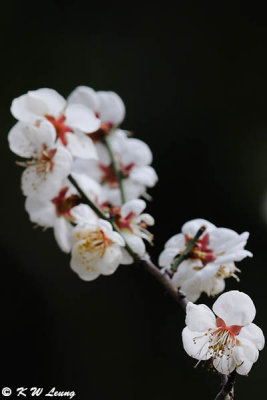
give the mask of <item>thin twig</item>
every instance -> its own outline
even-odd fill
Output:
[[[190,252],[194,247],[197,241],[203,233],[207,227],[203,226],[197,231],[196,235],[188,242],[188,243],[185,250],[184,250],[174,262],[171,268],[173,272],[174,271],[177,271],[178,266],[185,260]]]
[[[144,270],[148,272],[162,284],[168,294],[179,304],[185,312],[188,301],[185,294],[174,286],[170,277],[167,272],[163,274],[161,271],[151,260],[148,254],[142,257],[135,253],[129,244],[125,240],[125,248],[127,251],[133,258],[136,264],[142,266]],[[84,192],[73,177],[69,174],[68,178],[69,180],[77,190],[82,198],[83,202],[90,206],[99,217],[110,222],[116,232],[121,233],[117,226]],[[234,382],[235,384],[236,371],[234,370],[229,376],[225,375],[221,375],[222,379],[222,386],[221,390],[216,397],[215,400],[234,400]],[[183,252],[178,258],[180,261],[177,266],[185,259],[196,243],[198,239],[204,231],[206,227],[201,227],[193,238],[188,243],[185,250]]]

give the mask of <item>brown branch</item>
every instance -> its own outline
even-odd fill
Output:
[[[234,399],[234,387],[236,376],[236,370],[234,370],[229,376],[225,375],[220,375],[222,376],[222,380],[221,382],[222,386],[220,391],[216,397],[215,400],[230,400]]]
[[[137,255],[133,258],[135,258],[136,264],[142,266],[144,270],[151,274],[156,280],[160,282],[165,289],[168,294],[179,304],[184,311],[186,310],[186,306],[188,302],[188,300],[183,292],[177,289],[173,284],[170,277],[167,273],[162,273],[160,269],[153,263],[148,255],[143,256],[145,257],[140,257]]]

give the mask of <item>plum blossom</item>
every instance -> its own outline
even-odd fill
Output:
[[[120,207],[116,206],[108,206],[104,204],[102,207],[109,216],[117,225],[123,237],[137,255],[144,256],[146,250],[145,245],[143,240],[147,240],[150,244],[154,236],[147,230],[147,226],[150,226],[154,224],[154,218],[150,215],[143,212],[146,207],[146,202],[138,198],[127,202]],[[129,264],[133,263],[133,259],[125,249],[123,249],[123,258],[121,262],[123,264]]]
[[[82,204],[82,199],[76,190],[67,179],[62,183],[62,187],[57,194],[57,195],[50,199],[45,199],[34,196],[26,197],[25,207],[30,217],[31,221],[45,228],[53,227],[55,238],[61,250],[67,253],[70,252],[72,245],[72,235],[75,224],[83,223],[85,221],[95,222],[96,216],[89,206]],[[100,191],[100,187],[92,180],[89,177],[74,175],[76,181],[88,197],[95,202]]]
[[[119,167],[121,176],[123,179],[125,194],[127,200],[135,199],[141,196],[145,196],[147,187],[153,187],[156,183],[158,179],[156,172],[151,166],[152,158],[152,154],[150,149],[142,140],[127,137],[125,131],[117,129],[110,134],[109,141],[110,145],[115,156]],[[96,145],[99,161],[91,160],[76,160],[73,167],[74,171],[78,173],[83,173],[87,171],[89,175],[102,184],[102,202],[108,201],[113,205],[121,206],[121,198],[118,180],[113,167],[109,153],[106,147],[103,143],[97,142]]]
[[[81,104],[68,104],[64,98],[53,89],[43,88],[37,90],[31,91],[13,100],[11,107],[11,112],[16,119],[27,124],[34,124],[38,121],[47,120],[55,130],[56,137],[59,144],[67,147],[74,156],[86,159],[96,158],[96,151],[92,141],[85,133],[95,132],[100,126],[100,121],[89,108]],[[18,130],[21,126],[20,124],[17,128]]]
[[[73,242],[71,262],[71,268],[78,274],[80,278],[86,281],[90,281],[95,279],[101,275],[109,275],[114,273],[123,259],[122,250],[124,245],[124,241],[121,235],[112,230],[112,226],[109,222],[101,219],[99,219],[94,222],[84,222],[75,226],[73,233]]]
[[[165,245],[165,248],[159,258],[159,265],[165,269],[170,270],[172,265],[177,257],[184,251],[188,243],[195,235],[201,226],[206,226],[205,230],[189,254],[186,260],[181,263],[172,278],[173,283],[185,293],[190,301],[196,301],[202,292],[206,292],[209,296],[213,296],[223,291],[225,287],[225,278],[233,277],[239,280],[235,272],[241,272],[235,265],[235,261],[240,261],[248,256],[251,257],[252,253],[244,249],[249,235],[248,231],[239,235],[235,231],[225,228],[219,228],[204,219],[194,219],[184,224],[182,228],[182,233],[177,234],[170,238]]]
[[[125,116],[125,108],[124,104],[122,100],[115,92],[109,91],[95,91],[91,88],[86,86],[78,86],[70,95],[68,98],[68,104],[81,104],[91,109],[95,114],[101,120],[101,124],[98,130],[90,134],[90,137],[95,141],[100,140],[111,132],[111,130],[118,126],[123,120]]]
[[[55,142],[56,135],[53,126],[47,121],[43,120],[34,125],[30,125],[26,123],[18,122],[10,131],[8,137],[10,147],[13,152],[22,157],[29,159],[24,162],[17,162],[25,168],[22,176],[22,189],[25,196],[37,196],[45,198],[50,198],[55,195],[61,186],[63,179],[70,173],[72,166],[72,157],[69,151],[62,146],[58,146]]]
[[[244,375],[248,374],[252,366],[258,360],[259,350],[263,349],[265,342],[264,336],[262,330],[252,322],[254,320],[256,312],[254,304],[250,297],[244,293],[239,291],[230,291],[221,295],[215,302],[213,306],[213,313],[205,304],[196,305],[189,302],[186,309],[186,326],[182,333],[183,346],[188,355],[200,361],[208,360],[210,359],[215,369],[222,374],[229,374],[235,369],[240,375]]]

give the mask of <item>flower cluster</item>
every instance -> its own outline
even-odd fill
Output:
[[[147,203],[143,200],[150,198],[147,190],[155,185],[158,178],[152,166],[152,152],[145,143],[119,127],[125,116],[125,105],[115,92],[94,91],[91,87],[80,86],[75,89],[66,100],[54,90],[45,88],[29,92],[13,100],[11,111],[17,122],[8,135],[10,149],[23,160],[16,163],[24,168],[21,180],[22,192],[26,196],[25,207],[32,222],[44,228],[53,228],[55,238],[61,250],[67,253],[71,252],[71,267],[84,281],[91,281],[100,276],[113,274],[120,264],[131,264],[136,260],[145,263],[147,259],[145,241],[152,243],[153,236],[147,228],[155,223],[153,217],[144,212]],[[212,297],[225,289],[225,278],[232,277],[239,280],[235,263],[253,255],[245,247],[249,234],[245,232],[241,234],[226,228],[219,228],[204,219],[195,219],[183,224],[182,232],[170,237],[158,259],[162,274],[152,265],[152,275],[157,276],[166,288],[171,287],[172,293],[180,294],[177,289],[181,289],[189,301],[186,312],[186,327],[181,334],[185,351],[192,357],[200,361],[211,360],[213,367],[223,374],[229,374],[234,370],[243,375],[248,373],[258,357],[258,353],[264,346],[264,337],[260,328],[252,322],[255,316],[255,307],[250,297],[240,291],[231,291],[220,296],[213,305],[213,313],[205,304],[193,305],[203,292]],[[151,267],[148,262],[147,269]]]
[[[225,289],[225,278],[232,277],[239,280],[235,272],[240,272],[235,263],[247,257],[252,257],[252,253],[244,249],[249,235],[247,231],[240,235],[231,229],[223,228],[218,228],[211,223],[203,219],[194,219],[184,224],[182,228],[182,232],[171,237],[167,242],[164,249],[159,258],[159,265],[165,270],[174,272],[172,276],[172,280],[175,286],[183,291],[189,300],[193,302],[197,300],[202,292],[206,292],[210,297],[220,293]],[[187,256],[178,267],[176,272],[171,270],[178,256],[183,253],[187,245],[201,227],[205,228],[204,232],[197,241]]]
[[[76,88],[66,100],[54,90],[46,88],[31,91],[13,100],[11,107],[12,114],[18,121],[10,131],[8,137],[10,149],[25,160],[16,162],[24,168],[21,181],[22,190],[26,198],[25,206],[31,221],[45,228],[53,228],[56,241],[63,252],[72,252],[71,267],[83,280],[93,280],[101,274],[112,274],[120,264],[129,264],[134,261],[125,250],[125,239],[135,253],[141,256],[145,253],[144,239],[151,241],[151,236],[146,228],[155,222],[150,215],[142,213],[146,206],[145,201],[140,199],[141,196],[147,197],[147,188],[154,186],[157,181],[157,174],[151,166],[152,154],[148,146],[137,138],[129,137],[128,132],[118,128],[125,115],[125,106],[120,97],[114,92],[95,91],[88,87],[82,86]],[[103,212],[104,219],[99,217],[84,201],[78,188]],[[106,221],[106,217],[112,219],[118,232],[114,231],[114,225]]]

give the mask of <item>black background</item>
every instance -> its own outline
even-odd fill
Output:
[[[217,225],[252,233],[247,246],[255,255],[239,264],[243,271],[240,285],[230,278],[227,282],[227,289],[240,289],[252,296],[257,308],[256,323],[267,331],[266,263],[267,229],[261,213],[263,199],[267,186],[266,174],[267,136],[267,23],[265,10],[231,1],[196,2],[182,1],[177,6],[129,3],[123,5],[72,1],[50,1],[42,2],[10,1],[1,8],[1,94],[0,99],[1,131],[1,278],[0,282],[1,304],[0,324],[1,340],[0,362],[1,366],[0,387],[43,386],[47,389],[54,386],[61,390],[76,390],[78,400],[127,400],[188,398],[213,399],[219,387],[219,376],[200,367],[193,369],[195,362],[186,355],[182,347],[180,332],[184,326],[184,315],[151,277],[134,267],[122,266],[114,275],[88,283],[82,281],[69,269],[69,257],[60,252],[53,238],[52,232],[33,229],[24,210],[24,200],[19,187],[21,169],[14,164],[15,158],[8,148],[6,136],[14,121],[9,111],[11,100],[31,89],[50,86],[66,97],[78,84],[88,85],[98,90],[114,90],[125,100],[127,115],[122,127],[132,130],[151,146],[154,156],[154,165],[159,175],[159,183],[152,192],[154,200],[147,208],[156,219],[155,244],[151,251],[155,261],[168,237],[178,232],[185,221],[197,217],[206,218]],[[264,349],[248,377],[239,377],[236,387],[237,399],[262,398],[265,388],[267,357]],[[213,303],[204,296],[200,299],[207,304]]]

